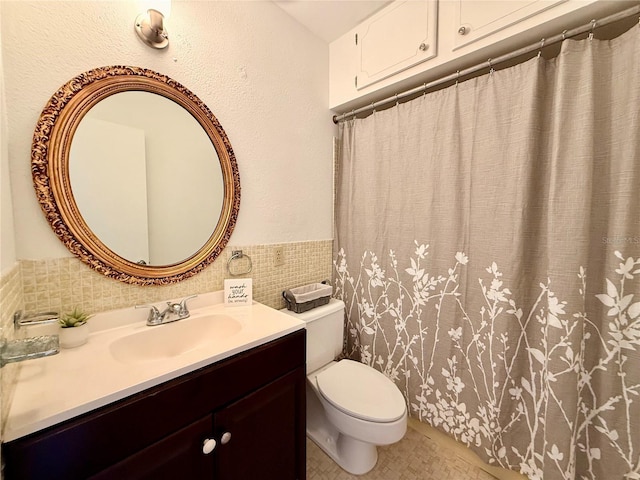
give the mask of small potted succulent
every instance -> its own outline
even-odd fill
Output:
[[[84,344],[88,341],[89,330],[87,322],[91,316],[81,310],[77,306],[71,312],[63,313],[59,318],[59,323],[61,327],[60,334],[59,333],[60,346],[64,348],[73,348]]]

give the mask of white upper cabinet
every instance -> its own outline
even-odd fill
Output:
[[[405,0],[395,2],[361,24],[354,35],[354,42],[357,50],[358,70],[354,83],[358,90],[436,56],[437,52],[437,38],[436,34],[437,16],[437,0]]]
[[[455,45],[454,50],[464,46],[495,33],[566,1],[568,0],[512,0],[508,1],[500,0],[456,0],[455,21],[456,26]]]
[[[343,112],[369,104],[443,77],[498,57],[528,45],[540,44],[542,39],[559,34],[564,30],[587,24],[593,19],[598,19],[638,4],[636,0],[395,0],[329,45],[330,108]]]

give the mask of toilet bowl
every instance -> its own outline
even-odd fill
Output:
[[[405,399],[395,384],[385,376],[370,366],[351,360],[333,361],[342,349],[344,302],[332,299],[329,304],[300,314],[284,311],[306,322],[307,336],[307,435],[341,467],[351,474],[363,474],[371,470],[377,462],[377,446],[396,443],[403,438],[407,427],[407,411]]]
[[[342,360],[338,362],[333,362],[320,370],[309,374],[307,378],[307,435],[345,470],[353,474],[362,474],[371,470],[377,462],[377,446],[396,443],[403,438],[407,427],[407,413],[404,398],[395,385],[383,375],[369,366],[350,360]],[[328,423],[334,428],[325,428]]]

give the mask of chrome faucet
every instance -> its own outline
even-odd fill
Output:
[[[147,323],[148,326],[154,326],[169,323],[188,318],[190,315],[187,304],[187,301],[193,298],[197,297],[197,295],[193,295],[183,299],[179,302],[167,302],[167,307],[161,312],[155,305],[136,305],[135,308],[143,308],[147,307],[150,308]]]

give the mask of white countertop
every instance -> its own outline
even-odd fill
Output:
[[[110,345],[117,339],[149,329],[161,329],[173,324],[148,327],[145,321],[148,310],[121,309],[98,314],[89,321],[92,331],[87,344],[71,349],[62,349],[58,355],[24,362],[17,380],[5,430],[3,441],[10,441],[59,423],[208,365],[304,328],[304,323],[291,316],[255,302],[250,306],[226,308],[222,302],[222,291],[198,296],[189,302],[191,317],[178,322],[185,322],[212,314],[223,314],[236,320],[243,326],[236,334],[172,357],[136,363],[124,363],[111,356]]]

